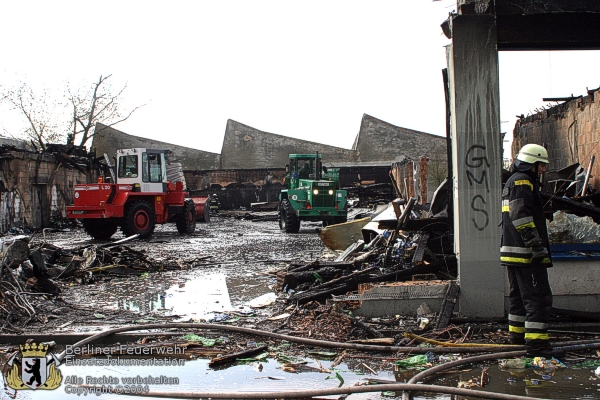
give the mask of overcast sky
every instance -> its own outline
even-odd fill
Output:
[[[263,131],[351,149],[364,112],[398,126],[445,136],[445,111],[442,69],[446,67],[445,45],[451,43],[442,33],[440,25],[456,7],[456,0],[296,1],[268,0],[170,1],[31,1],[21,0],[0,2],[0,27],[2,54],[0,85],[8,88],[18,80],[26,81],[33,89],[47,87],[61,93],[66,81],[73,87],[92,84],[101,75],[112,74],[113,87],[128,86],[123,95],[129,108],[144,104],[129,120],[114,127],[127,133],[208,151],[220,153],[227,120],[232,119]],[[501,119],[503,131],[512,132],[516,114],[525,114],[547,104],[541,98],[586,95],[586,89],[600,87],[599,52],[546,52],[500,52]],[[23,128],[5,108],[1,108],[0,129],[15,136]]]

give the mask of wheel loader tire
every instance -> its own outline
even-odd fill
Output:
[[[155,227],[155,212],[151,205],[147,202],[142,200],[137,200],[127,205],[122,225],[122,231],[126,237],[138,234],[141,239],[149,238],[152,234]]]
[[[118,226],[117,222],[113,219],[81,219],[85,232],[89,235],[96,240],[108,240],[117,230]]]
[[[288,200],[283,200],[280,204],[279,215],[279,223],[280,229],[288,233],[298,233],[300,226],[300,221],[295,212],[292,206]]]
[[[192,200],[186,200],[184,206],[183,214],[177,215],[176,225],[177,229],[180,234],[190,234],[194,232],[196,227],[196,212],[195,205]]]

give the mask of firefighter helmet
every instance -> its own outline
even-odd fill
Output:
[[[533,164],[537,162],[548,163],[548,155],[547,150],[543,147],[539,145],[535,144],[525,144],[520,150],[516,158],[518,160],[529,164]]]

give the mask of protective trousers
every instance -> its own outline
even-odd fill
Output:
[[[509,298],[509,330],[512,342],[516,344],[524,343],[528,351],[546,349],[551,348],[547,330],[547,310],[552,304],[552,294],[548,279],[547,269],[542,267],[523,267],[507,266],[510,287]]]

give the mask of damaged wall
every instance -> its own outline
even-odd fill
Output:
[[[512,157],[514,158],[522,146],[529,143],[541,144],[549,150],[549,170],[558,170],[578,162],[586,170],[592,156],[598,155],[600,138],[600,90],[590,91],[588,96],[576,98],[540,112],[536,114],[518,119],[513,132]],[[589,183],[596,189],[600,189],[600,160],[596,160]]]
[[[271,168],[269,169],[236,170],[200,171],[184,171],[187,188],[195,195],[201,195],[218,194],[223,209],[236,209],[242,207],[250,208],[251,202],[265,202],[278,201],[278,197],[281,190],[285,174],[285,168]],[[340,167],[339,175],[341,187],[347,189],[350,197],[359,197],[364,201],[376,204],[381,201],[390,201],[394,199],[393,189],[390,185],[389,166],[369,166],[360,164]]]
[[[232,120],[228,120],[221,155],[222,169],[282,168],[288,161],[288,155],[296,153],[314,153],[318,151],[323,154],[323,162],[354,161],[354,151],[341,148],[265,132],[259,130]]]
[[[0,152],[0,231],[5,232],[12,227],[27,227],[38,229],[48,225],[51,219],[57,217],[62,218],[66,217],[65,210],[67,205],[72,204],[73,198],[73,184],[87,183],[88,179],[85,173],[59,162],[51,154],[38,154],[30,152],[15,150],[7,150],[3,148]]]
[[[366,114],[364,114],[354,148],[357,152],[357,160],[362,162],[383,161],[396,162],[409,158],[418,159],[425,155],[431,159],[439,159],[446,163],[447,158],[446,147],[446,138],[418,131],[396,126]]]
[[[208,170],[202,171],[184,171],[185,178],[187,186],[190,190],[204,190],[204,189],[225,187],[231,185],[239,185],[250,184],[258,186],[274,183],[281,183],[285,175],[285,168],[277,169],[259,169],[237,170],[224,170],[212,171]]]
[[[389,164],[409,158],[419,159],[422,155],[446,163],[446,138],[393,125],[364,113],[360,128],[352,150],[341,148],[264,132],[232,120],[228,121],[221,154],[222,168],[273,168],[282,167],[287,162],[288,154],[297,153],[311,153],[318,151],[323,154],[323,161],[325,165],[334,166],[350,163],[357,165],[361,163],[375,162]]]
[[[225,133],[221,155],[130,135],[98,123],[96,130],[104,130],[93,137],[93,147],[99,156],[105,153],[112,155],[119,148],[144,147],[148,148],[171,149],[174,153],[172,158],[179,160],[185,171],[223,170],[246,169],[250,170],[283,168],[287,162],[289,153],[312,153],[319,151],[323,156],[323,163],[328,166],[357,165],[364,163],[389,164],[409,158],[418,159],[424,156],[435,162],[447,164],[446,141],[444,137],[399,127],[365,114],[364,113],[359,132],[355,139],[353,149],[346,149],[261,131],[233,120],[228,120]],[[202,144],[194,143],[195,147]]]
[[[171,160],[179,160],[185,169],[205,170],[220,169],[220,155],[218,154],[172,144],[165,142],[130,135],[97,122],[95,130],[97,133],[93,137],[92,149],[100,156],[105,153],[112,158],[116,153],[116,149],[137,148],[143,148],[167,150],[171,150],[172,154],[169,156]]]

